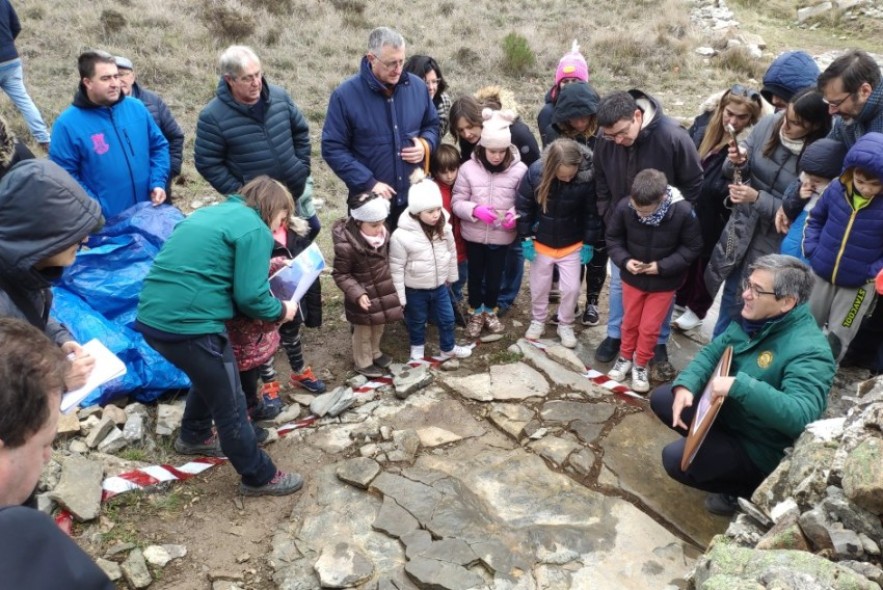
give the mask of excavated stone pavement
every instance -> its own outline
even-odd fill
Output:
[[[645,401],[612,394],[572,369],[588,362],[604,330],[584,330],[575,352],[556,348],[543,352],[522,340],[512,350],[522,354],[517,362],[492,366],[487,372],[471,375],[468,371],[436,372],[434,384],[401,400],[384,387],[339,417],[323,419],[317,428],[297,433],[288,445],[308,445],[328,455],[329,464],[307,483],[288,521],[274,535],[271,562],[278,587],[285,590],[325,588],[398,589],[617,589],[678,588],[706,543],[725,530],[729,520],[708,515],[702,508],[703,495],[671,482],[658,464],[661,448],[675,436],[650,413]],[[671,340],[672,362],[680,369],[699,344],[679,335]]]

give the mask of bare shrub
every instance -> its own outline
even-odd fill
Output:
[[[263,8],[272,15],[282,16],[291,14],[294,10],[293,0],[252,0],[251,5],[254,8]]]
[[[33,6],[28,9],[25,13],[26,18],[29,20],[42,20],[46,15],[44,7],[40,6]]]
[[[367,5],[366,0],[331,0],[331,4],[338,10],[345,13],[351,13],[359,15],[363,15]]]
[[[107,35],[112,35],[120,32],[126,27],[127,21],[122,13],[112,9],[106,9],[101,12],[99,19]]]
[[[256,21],[252,15],[240,9],[216,2],[206,2],[202,14],[206,26],[215,38],[223,42],[232,42],[244,40],[254,33],[256,26]]]
[[[267,30],[264,36],[264,44],[269,47],[272,47],[278,44],[282,34],[282,31],[278,28],[273,27]]]
[[[766,69],[767,65],[754,57],[749,52],[745,46],[735,46],[724,50],[713,60],[714,65],[721,69],[730,71],[739,75],[755,79],[761,79]]]
[[[453,58],[460,66],[467,67],[473,66],[479,63],[481,59],[480,55],[470,47],[466,46],[462,46],[454,53]]]
[[[503,51],[502,68],[505,73],[515,76],[522,75],[528,72],[536,64],[536,56],[531,48],[527,39],[521,35],[511,32],[503,39],[502,46]]]

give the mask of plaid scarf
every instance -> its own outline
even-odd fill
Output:
[[[645,217],[643,217],[636,212],[636,214],[640,223],[656,227],[659,226],[673,203],[673,199],[671,187],[667,187],[665,198],[655,212]]]
[[[883,83],[879,83],[870,96],[858,117],[849,124],[844,124],[842,118],[836,117],[834,124],[834,129],[830,135],[838,134],[846,146],[850,148],[856,143],[857,139],[870,132],[883,132]]]

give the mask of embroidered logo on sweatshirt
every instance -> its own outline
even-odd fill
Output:
[[[110,148],[105,140],[104,133],[95,133],[91,137],[93,144],[93,148],[96,154],[102,155],[108,152]]]
[[[770,351],[763,351],[758,355],[757,359],[757,363],[759,367],[764,369],[770,366],[773,360],[773,353]]]

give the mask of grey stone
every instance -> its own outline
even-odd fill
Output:
[[[68,510],[78,521],[89,521],[99,516],[102,491],[103,469],[100,463],[76,455],[72,455],[64,461],[60,482],[50,494],[50,498],[57,502]]]
[[[293,401],[302,406],[307,407],[311,404],[315,397],[313,394],[301,393],[292,393],[294,394],[289,394],[289,398]]]
[[[875,437],[868,437],[850,453],[844,467],[842,486],[846,497],[858,506],[876,515],[883,515],[883,440]]]
[[[175,404],[158,404],[157,409],[157,414],[155,431],[157,435],[164,436],[172,436],[180,427],[183,416],[184,408],[184,403],[177,403]]]
[[[313,566],[319,577],[323,588],[347,588],[356,586],[365,582],[373,576],[374,570],[374,565],[359,549],[350,543],[338,542],[323,547],[320,556]]]
[[[882,587],[883,587],[883,569],[877,566],[867,562],[863,562],[848,560],[838,562],[843,566],[847,567]]]
[[[298,419],[301,414],[301,408],[300,404],[290,404],[284,408],[277,416],[273,418],[272,423],[277,426],[285,425]],[[314,397],[312,401],[316,401]]]
[[[413,459],[420,447],[420,438],[416,431],[410,429],[405,430],[398,430],[393,432],[393,440],[396,450],[402,451],[409,461]]]
[[[511,437],[517,440],[521,435],[526,424],[532,420],[534,415],[532,410],[520,404],[515,404],[493,403],[491,407],[488,417],[493,423]]]
[[[342,462],[337,465],[336,474],[340,480],[362,489],[367,489],[368,486],[381,470],[380,465],[372,459],[364,457],[360,457],[347,460]]]
[[[493,365],[490,369],[490,392],[495,400],[522,400],[531,397],[545,397],[550,391],[548,383],[541,373],[524,363],[518,362],[504,365]]]
[[[755,545],[755,549],[761,550],[784,549],[790,550],[811,551],[811,548],[807,539],[800,528],[797,520],[799,515],[795,510],[777,521],[773,527],[768,531],[764,535]]]
[[[484,586],[484,581],[482,577],[459,565],[419,557],[415,557],[406,563],[405,572],[417,583],[420,588],[444,590],[471,590]]]
[[[583,363],[573,350],[558,344],[546,348],[545,352],[548,357],[569,370],[579,373],[584,373],[586,369],[585,363]]]
[[[94,561],[104,572],[112,582],[118,581],[122,576],[122,571],[119,565],[115,562],[102,558],[98,558]]]
[[[569,466],[581,476],[586,476],[590,474],[594,464],[595,458],[593,453],[587,449],[583,449],[570,455],[567,462]]]
[[[338,387],[330,392],[317,396],[310,405],[310,411],[314,414],[321,417],[326,415],[337,416],[352,406],[355,402],[355,395],[350,387]]]
[[[125,406],[124,410],[128,417],[135,414],[140,414],[146,418],[149,414],[146,406],[138,402],[134,402]]]
[[[56,507],[55,501],[51,499],[49,492],[35,495],[37,509],[43,513],[51,516],[54,511]]]
[[[443,371],[451,372],[459,370],[460,366],[460,361],[456,358],[452,358],[440,364],[439,368]]]
[[[400,536],[399,539],[405,547],[406,555],[409,559],[414,557],[420,554],[432,544],[432,536],[428,531],[421,529],[417,529],[408,532]]]
[[[711,57],[717,54],[716,50],[710,47],[699,47],[695,49],[696,53],[704,57]]]
[[[503,338],[503,334],[484,333],[479,339],[481,343],[490,343],[498,341]]]
[[[373,529],[384,533],[394,538],[398,538],[406,534],[419,528],[419,523],[412,515],[397,504],[395,500],[385,495],[381,508],[372,524]]]
[[[128,442],[124,436],[123,431],[114,426],[98,445],[98,451],[104,453],[112,454],[118,452],[128,445]]]
[[[805,535],[816,552],[827,549],[832,550],[833,546],[829,531],[830,525],[825,514],[819,507],[805,512],[799,516],[798,521],[803,534]]]
[[[463,397],[478,401],[490,401],[494,399],[491,390],[491,382],[489,373],[483,372],[463,377],[455,377],[448,375],[444,375],[440,376],[443,382],[454,390]]]
[[[740,497],[738,500],[738,504],[740,509],[756,521],[761,527],[768,528],[773,524],[769,517],[755,505],[746,499]]]
[[[833,8],[833,4],[829,0],[815,5],[797,9],[797,20],[801,23],[813,17],[818,16],[827,12]]]
[[[361,374],[357,374],[347,380],[345,384],[349,387],[355,390],[364,385],[368,382],[368,378]]]
[[[126,543],[118,542],[108,548],[105,552],[105,558],[113,557],[122,553],[127,552],[135,548],[135,545],[132,543]]]
[[[591,443],[598,439],[605,427],[605,424],[601,423],[592,423],[577,419],[573,421],[569,424],[568,429],[574,433],[583,443]]]
[[[102,410],[102,406],[95,404],[81,409],[77,411],[77,417],[81,420],[85,420],[91,416],[95,415],[97,417],[101,414]]]
[[[873,539],[883,539],[883,525],[878,517],[849,501],[845,496],[842,489],[832,486],[826,490],[826,496],[819,506],[823,512],[842,524],[846,528],[868,536]]]
[[[861,540],[855,532],[847,529],[829,530],[829,534],[833,547],[833,553],[837,561],[848,559],[861,559],[864,555],[864,548]]]
[[[393,383],[396,397],[400,399],[404,399],[417,391],[426,387],[431,384],[434,378],[427,365],[422,364],[415,367],[406,367],[401,372],[394,376]]]
[[[863,533],[858,533],[858,535],[865,553],[871,556],[879,556],[881,553],[880,546],[870,537]]]
[[[425,448],[431,448],[444,445],[461,440],[463,437],[444,429],[434,426],[416,429],[416,432],[419,438],[420,445]]]
[[[72,436],[78,436],[81,432],[81,427],[79,419],[76,413],[71,413],[67,414],[60,414],[57,429],[57,436],[60,438],[64,438]]]
[[[169,561],[186,556],[187,552],[186,547],[182,545],[175,545],[168,544],[164,545],[150,545],[143,550],[143,555],[145,560],[152,565],[160,567],[165,567]]]
[[[587,423],[604,424],[612,417],[615,410],[615,405],[607,403],[593,403],[572,401],[554,400],[543,404],[540,415],[546,425],[567,425],[577,419]]]
[[[89,448],[88,447],[83,440],[77,439],[70,441],[68,448],[69,451],[76,454],[85,454],[89,452]]]
[[[109,417],[107,418],[102,418],[98,424],[91,430],[86,438],[86,444],[91,449],[95,449],[115,427],[115,422]]]
[[[87,433],[100,423],[100,419],[98,415],[90,415],[84,420],[80,421],[80,428],[81,432]]]
[[[140,413],[131,413],[128,416],[123,429],[123,435],[126,441],[130,443],[140,443],[144,440],[145,434],[145,426],[144,428],[145,415]]]
[[[577,450],[583,448],[577,442],[563,438],[552,436],[548,436],[537,441],[530,443],[529,447],[543,457],[551,462],[557,467],[564,465],[570,454]]]
[[[372,458],[377,456],[380,451],[379,445],[375,443],[370,443],[359,447],[359,453],[362,458]]]
[[[102,418],[111,418],[118,427],[126,423],[127,417],[125,410],[113,404],[107,404],[102,411]]]
[[[599,398],[609,396],[607,392],[596,386],[580,373],[566,369],[561,365],[548,357],[545,353],[525,341],[519,340],[519,344],[524,352],[524,357],[532,365],[542,372],[556,385],[565,389],[582,393],[591,398]]]
[[[136,548],[130,552],[126,560],[122,563],[121,568],[124,577],[126,581],[132,588],[139,589],[148,587],[153,581],[141,550]]]
[[[463,540],[451,538],[432,542],[428,547],[418,554],[419,557],[445,562],[451,563],[463,566],[468,566],[478,561],[478,557],[472,547]]]

